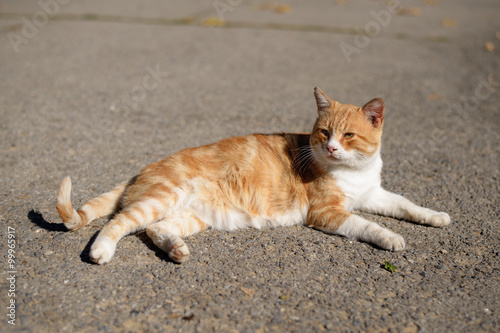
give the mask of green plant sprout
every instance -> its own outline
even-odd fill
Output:
[[[385,269],[390,272],[393,273],[397,270],[397,266],[394,265],[389,262],[390,261],[385,260],[384,269]]]

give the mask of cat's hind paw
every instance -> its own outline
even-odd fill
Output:
[[[404,249],[405,247],[405,241],[403,237],[397,234],[391,232],[391,234],[384,237],[380,239],[377,243],[378,246],[386,250],[395,251],[400,251]]]
[[[169,251],[168,254],[171,259],[178,263],[182,263],[188,260],[190,255],[189,250],[187,246],[183,240],[179,238],[173,242],[172,243]]]
[[[433,212],[433,214],[427,219],[426,224],[427,224],[434,227],[440,227],[445,226],[451,223],[451,219],[449,215],[447,213],[441,212]]]
[[[190,253],[188,247],[185,243],[180,237],[173,234],[165,230],[165,224],[155,223],[148,227],[146,230],[147,235],[152,239],[153,243],[168,254],[171,259],[177,263],[182,263],[188,260]]]
[[[95,263],[101,265],[106,263],[110,261],[114,254],[116,249],[116,245],[112,243],[109,239],[98,239],[94,243],[91,248],[90,253],[90,259]]]

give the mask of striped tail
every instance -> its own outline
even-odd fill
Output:
[[[122,183],[111,191],[103,194],[89,201],[85,204],[77,211],[73,208],[71,201],[71,180],[69,177],[65,177],[62,182],[59,189],[56,208],[62,220],[67,228],[72,231],[76,230],[86,225],[95,219],[112,214],[118,209],[122,196],[129,182]]]

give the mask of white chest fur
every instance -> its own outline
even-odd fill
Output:
[[[374,189],[379,188],[381,183],[380,176],[382,165],[382,160],[378,151],[364,166],[358,169],[348,168],[336,168],[330,171],[330,173],[335,179],[336,183],[346,196],[345,208],[348,212],[356,209],[361,200],[363,200],[364,195]]]

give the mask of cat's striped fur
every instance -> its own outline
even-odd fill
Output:
[[[182,238],[204,230],[209,227],[226,230],[249,227],[287,226],[301,223],[328,232],[369,242],[388,250],[402,250],[405,246],[403,237],[351,213],[358,210],[391,216],[434,226],[442,226],[451,222],[448,215],[417,206],[402,197],[383,190],[380,185],[381,160],[380,148],[385,105],[382,99],[374,99],[361,108],[332,101],[317,87],[315,93],[318,110],[318,117],[311,134],[259,134],[231,138],[209,145],[183,150],[161,161],[148,165],[136,176],[111,191],[89,201],[77,211],[73,209],[70,198],[71,182],[68,177],[62,181],[57,199],[57,210],[69,231],[81,228],[97,218],[113,214],[112,218],[102,229],[92,245],[90,253],[91,259],[98,264],[106,263],[112,258],[119,240],[128,234],[145,229],[149,237],[176,262],[183,262],[189,258],[189,251]]]

